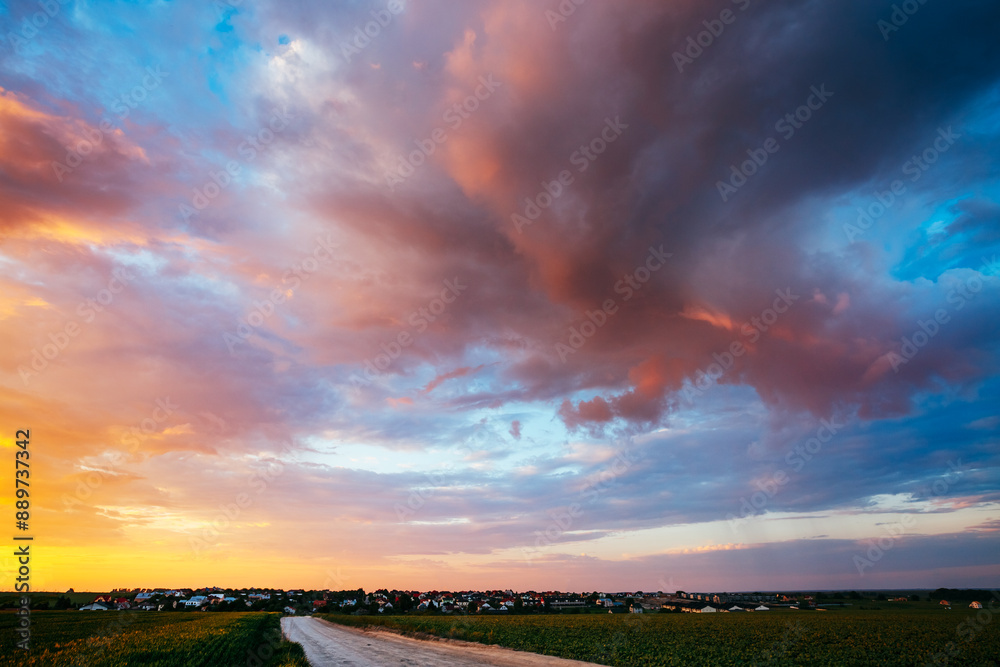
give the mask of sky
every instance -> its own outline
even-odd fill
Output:
[[[37,590],[196,586],[315,588],[646,590],[876,589],[996,586],[1000,578],[1000,5],[988,0],[220,0],[216,2],[0,1],[0,497],[8,533],[33,536],[32,587]],[[16,429],[30,430],[30,523],[27,532],[13,528]],[[12,587],[14,559],[3,555],[4,588]]]

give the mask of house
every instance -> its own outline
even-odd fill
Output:
[[[706,605],[696,610],[696,613],[715,613],[719,611],[716,608],[710,605]]]
[[[942,599],[939,603],[940,605],[949,606],[950,606],[950,603],[946,600]]]
[[[139,603],[149,599],[155,594],[151,591],[147,591],[145,592],[140,592],[136,594],[135,599],[135,603]]]
[[[763,605],[760,605],[753,610],[756,611],[769,611],[769,608]]]
[[[288,614],[294,615],[295,613],[295,609],[288,606],[284,607],[284,612]]]
[[[969,606],[970,608],[981,609],[983,608],[983,606],[980,602],[976,601],[972,601]]]
[[[730,612],[744,612],[747,611],[743,608],[738,606],[739,605],[734,605],[727,610]]]
[[[111,595],[102,595],[95,598],[93,602],[98,603],[103,603],[112,604],[113,600]]]
[[[104,604],[95,601],[94,603],[80,607],[80,611],[106,611],[110,608]]]
[[[644,613],[644,608],[640,605],[631,605],[629,608],[629,612],[635,614],[639,614]]]
[[[207,596],[194,596],[188,600],[184,601],[185,607],[199,607],[207,603]]]

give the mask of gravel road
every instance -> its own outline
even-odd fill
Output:
[[[510,667],[582,667],[596,664],[540,655],[492,646],[449,640],[442,641],[413,639],[384,631],[349,628],[311,617],[283,617],[281,621],[282,631],[287,639],[301,644],[312,667],[342,666],[361,667],[382,667],[390,665],[411,665],[423,667],[468,667],[488,665]]]

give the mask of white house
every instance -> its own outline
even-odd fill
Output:
[[[206,596],[194,596],[188,600],[184,601],[184,604],[188,607],[200,607],[206,602],[207,598]]]
[[[707,606],[700,608],[702,609],[697,610],[697,613],[716,613],[717,611],[718,610],[714,607],[709,605],[705,605]]]
[[[753,610],[756,611],[769,611],[769,608],[763,605],[760,605]]]
[[[94,603],[80,607],[80,611],[107,611],[108,607],[101,603],[94,602]]]

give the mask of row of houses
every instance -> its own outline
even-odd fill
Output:
[[[79,607],[81,611],[135,610],[150,611],[161,611],[168,608],[204,609],[223,603],[237,603],[243,601],[248,608],[258,601],[271,601],[272,593],[253,589],[233,595],[226,595],[222,589],[214,588],[196,589],[146,589],[136,592],[132,598],[122,597],[118,594],[98,595],[91,603]],[[303,595],[301,591],[288,591],[285,595],[291,598]]]

